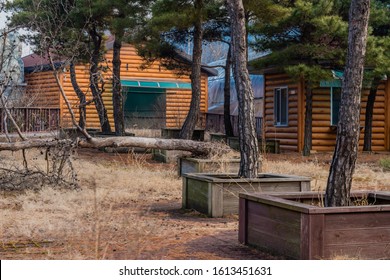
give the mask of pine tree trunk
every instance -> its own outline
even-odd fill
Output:
[[[203,0],[196,0],[195,2],[196,20],[194,24],[193,39],[193,48],[192,61],[191,78],[192,94],[189,112],[181,129],[179,136],[179,138],[184,139],[191,139],[197,123],[200,112],[201,90],[201,67],[202,49],[203,29],[202,25],[203,21],[202,15],[203,5]]]
[[[240,154],[241,158],[240,163],[239,176],[247,178],[257,178],[259,166],[258,153],[258,142],[255,130],[254,103],[254,95],[247,67],[247,48],[245,34],[246,36],[246,26],[244,9],[242,0],[227,0],[228,8],[231,21],[232,55],[233,59],[232,60],[233,72],[238,96],[239,108],[239,134]]]
[[[231,72],[231,45],[229,45],[226,61],[225,70],[224,91],[224,118],[225,134],[228,138],[234,136],[233,128],[232,126],[230,114],[231,108],[230,110],[231,88],[230,84],[231,82],[231,76],[230,78]]]
[[[90,36],[93,42],[93,47],[94,47],[91,58],[90,65],[91,63],[90,70],[90,87],[94,101],[95,106],[98,114],[101,128],[102,132],[106,133],[111,132],[111,129],[106,109],[103,102],[101,89],[100,91],[99,86],[99,79],[100,75],[98,67],[99,63],[100,55],[100,51],[102,40],[101,35],[97,33],[93,27],[90,31]]]
[[[337,132],[336,145],[330,170],[327,185],[324,202],[326,207],[339,206],[345,206],[349,205],[350,195],[350,191],[352,184],[352,179],[355,168],[359,144],[360,124],[360,110],[361,94],[364,64],[364,60],[366,49],[368,20],[370,8],[370,0],[352,0],[349,15],[348,51],[343,83],[342,88],[342,94],[339,115],[339,122],[337,128]]]
[[[313,104],[312,97],[312,88],[310,82],[307,82],[306,87],[306,97],[305,114],[305,118],[304,137],[303,156],[309,156],[312,146],[312,102]]]
[[[373,113],[377,90],[381,79],[379,78],[374,78],[371,85],[366,106],[365,119],[364,138],[363,151],[372,151],[372,131]]]
[[[86,128],[86,97],[84,93],[79,86],[77,82],[76,75],[75,66],[73,62],[71,62],[70,67],[70,73],[71,83],[74,90],[79,100],[79,125],[82,129]]]
[[[120,56],[122,44],[121,39],[122,41],[122,35],[117,35],[114,42],[113,47],[113,87],[112,91],[113,109],[114,120],[115,130],[115,134],[119,136],[123,135],[125,130],[124,121],[123,103],[123,99],[121,85],[121,73],[120,69],[121,65],[121,61]]]

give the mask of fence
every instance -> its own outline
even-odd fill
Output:
[[[55,130],[59,128],[60,122],[60,109],[56,108],[39,108],[22,107],[18,108],[7,108],[22,132],[39,132]],[[11,133],[16,132],[16,129],[9,118],[7,116],[5,108],[0,108],[0,133],[4,133],[6,132]]]
[[[211,114],[207,113],[206,122],[206,130],[217,133],[225,133],[224,122],[224,115],[216,114]],[[256,117],[255,120],[255,128],[257,137],[260,138],[262,137],[262,126],[263,118],[261,117]],[[238,116],[234,116],[232,115],[230,116],[233,129],[234,136],[238,136]]]

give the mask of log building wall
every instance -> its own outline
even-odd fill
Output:
[[[264,81],[265,93],[264,102],[264,131],[266,139],[274,139],[280,141],[280,147],[282,151],[293,151],[300,152],[303,148],[304,131],[305,109],[305,100],[304,83],[294,81],[285,74],[277,73],[264,73]],[[322,87],[313,90],[313,111],[312,134],[312,150],[319,151],[334,151],[336,136],[336,128],[331,125],[331,96],[329,87]],[[384,81],[379,87],[374,107],[373,122],[372,151],[383,151],[390,150],[390,114],[387,109],[390,108],[389,85],[389,81]],[[274,89],[288,87],[288,126],[276,126],[274,123]],[[361,151],[363,146],[365,113],[368,94],[370,90],[364,90],[362,96],[360,124],[361,128],[359,147]]]
[[[123,44],[121,51],[121,80],[145,80],[190,83],[189,76],[178,76],[174,71],[166,69],[157,62],[142,70],[143,59],[138,55],[135,48],[128,44]],[[36,96],[35,106],[50,106],[60,108],[61,112],[61,126],[65,128],[72,127],[71,117],[65,102],[61,96],[53,74],[50,70],[46,72],[37,72],[26,75],[26,80],[30,94]],[[189,109],[191,97],[191,89],[166,89],[166,121],[165,126],[168,128],[180,128],[186,117]],[[113,51],[109,50],[105,56],[106,60],[103,64],[108,70],[104,73],[105,85],[105,89],[102,95],[112,130],[114,130],[112,95],[112,61]],[[77,81],[80,87],[86,94],[87,102],[92,100],[92,96],[89,86],[89,66],[85,64],[76,66],[76,73]],[[69,69],[63,73],[61,78],[63,87],[75,113],[78,119],[78,112],[79,102],[71,83]],[[205,125],[205,114],[207,110],[208,90],[207,74],[202,73],[202,93],[200,109],[201,113],[202,127]],[[100,129],[100,124],[97,112],[93,103],[87,105],[87,128]]]

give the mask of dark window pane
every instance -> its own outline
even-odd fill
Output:
[[[275,89],[274,96],[274,120],[275,124],[278,124],[280,120],[280,89]]]
[[[332,88],[332,114],[331,125],[337,125],[339,118],[339,111],[341,99],[341,88]]]
[[[281,90],[281,115],[280,124],[285,125],[287,125],[288,119],[288,98],[287,89],[285,88]]]
[[[275,125],[287,125],[288,123],[288,92],[287,88],[278,88],[274,90],[274,119]]]

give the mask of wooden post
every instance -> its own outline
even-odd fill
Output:
[[[247,244],[247,230],[248,224],[247,205],[249,200],[243,198],[239,198],[239,237],[238,235],[239,242],[243,244]]]
[[[301,255],[300,259],[304,260],[313,259],[318,259],[323,256],[324,250],[324,214],[314,215],[310,215],[302,213],[301,216]]]

